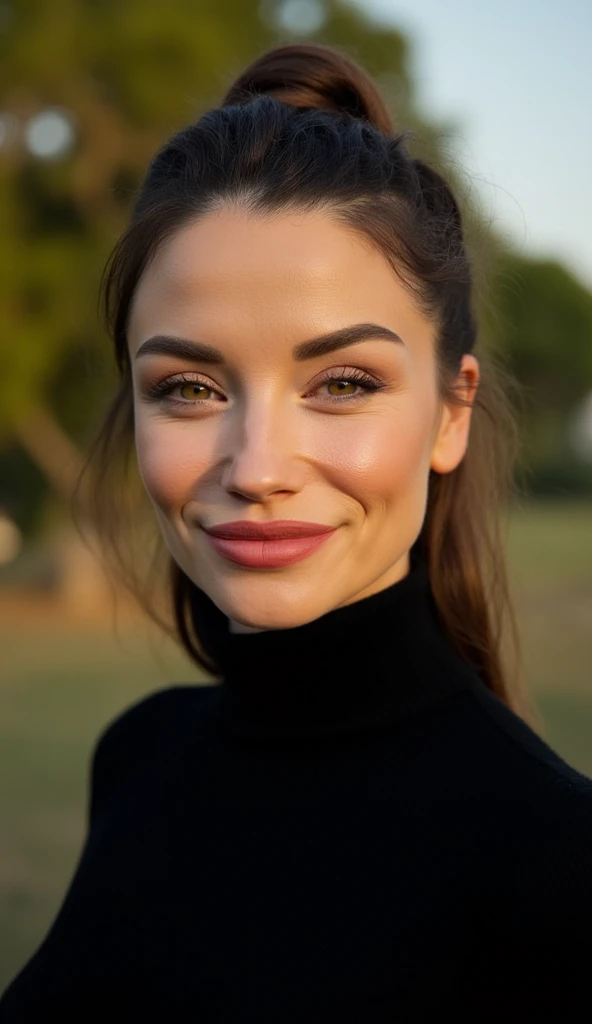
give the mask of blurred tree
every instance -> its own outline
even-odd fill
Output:
[[[572,445],[570,426],[574,410],[592,387],[592,294],[556,261],[522,257],[514,252],[498,250],[490,266],[487,305],[483,312],[484,329],[492,346],[503,350],[505,364],[523,385],[524,397],[522,431],[524,443],[523,468],[528,473],[524,483],[532,492],[545,494],[592,493],[592,469],[577,453]]]
[[[261,0],[260,4],[234,0],[59,0],[5,0],[0,7],[0,305],[2,312],[0,396],[0,445],[11,451],[15,436],[54,488],[68,495],[78,464],[77,447],[102,407],[114,380],[109,347],[97,315],[98,286],[103,263],[126,221],[132,196],[154,153],[165,139],[218,101],[236,73],[267,46],[290,39],[305,38],[338,45],[360,60],[377,79],[396,114],[396,123],[416,132],[415,151],[443,166],[450,152],[449,126],[430,125],[418,114],[408,64],[409,46],[403,34],[374,20],[353,0]],[[514,257],[509,279],[514,282],[524,273],[526,286],[519,296],[514,285],[499,289],[497,299],[508,306],[509,335],[505,338],[491,331],[486,337],[512,348],[518,372],[527,380],[551,382],[553,365],[564,366],[561,344],[573,354],[581,342],[580,328],[567,339],[564,326],[581,317],[585,302],[564,270],[552,267],[543,283],[533,263]],[[531,322],[544,292],[547,330],[540,350],[533,330],[522,353],[522,327]],[[476,245],[488,262],[487,234],[474,216]],[[591,386],[591,373],[578,354],[582,386]],[[457,176],[461,192],[471,191]]]
[[[592,381],[592,295],[559,263],[548,260],[527,259],[508,252],[502,260],[492,289],[498,291],[493,300],[494,306],[501,311],[501,328],[512,371],[536,392],[537,403],[549,409],[569,410],[586,391]]]

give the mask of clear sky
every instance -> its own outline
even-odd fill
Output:
[[[455,154],[482,195],[485,212],[526,253],[559,256],[588,286],[592,288],[592,0],[380,0],[358,0],[367,11],[392,22],[408,34],[412,42],[411,68],[417,87],[420,106],[427,114],[455,122]]]

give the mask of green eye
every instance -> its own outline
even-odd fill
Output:
[[[336,391],[328,392],[333,395],[351,394],[353,392],[345,390],[348,388],[354,389],[358,386],[354,381],[340,380],[336,380],[328,382],[328,389],[336,388]]]
[[[192,383],[187,383],[179,386],[179,393],[182,398],[187,401],[192,401],[198,398],[208,397],[208,395],[204,395],[204,392],[212,393],[212,389],[198,382],[194,382]]]

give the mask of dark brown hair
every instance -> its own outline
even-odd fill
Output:
[[[472,277],[459,206],[441,174],[409,155],[407,135],[396,132],[384,100],[366,72],[339,49],[313,44],[287,44],[264,53],[237,78],[220,105],[166,141],[152,161],[135,200],[130,223],[108,260],[103,281],[104,312],[122,382],[91,450],[88,466],[93,471],[89,506],[96,529],[127,582],[162,625],[167,625],[129,567],[129,542],[121,543],[125,517],[113,474],[133,449],[133,401],[126,331],[131,301],[142,273],[160,245],[186,223],[230,200],[256,213],[296,208],[325,209],[368,239],[383,253],[437,329],[436,363],[442,400],[466,402],[456,390],[462,354],[474,351],[478,334],[473,313]],[[517,450],[516,421],[506,394],[513,381],[480,352],[480,383],[474,401],[468,449],[457,469],[445,475],[430,471],[427,513],[418,541],[427,560],[433,593],[443,621],[456,648],[493,692],[524,717],[531,716],[518,681],[518,639],[509,591],[502,520],[510,497]],[[172,630],[196,664],[217,671],[191,619],[188,600],[194,584],[169,557],[167,594],[173,617]],[[514,665],[511,670],[503,660],[512,653]]]

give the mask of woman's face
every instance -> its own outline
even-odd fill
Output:
[[[164,539],[175,561],[231,620],[234,628],[291,628],[381,590],[408,574],[410,549],[419,534],[425,515],[429,471],[450,472],[461,461],[467,446],[471,409],[441,403],[437,392],[434,327],[420,312],[384,257],[365,240],[325,213],[285,213],[263,216],[225,207],[182,229],[159,250],[139,281],[130,315],[128,340],[133,370],[136,443],[140,471]],[[226,523],[272,524],[282,520],[316,525],[332,531],[308,540],[216,539],[206,531]],[[469,398],[478,380],[478,363],[467,354],[461,367]]]

